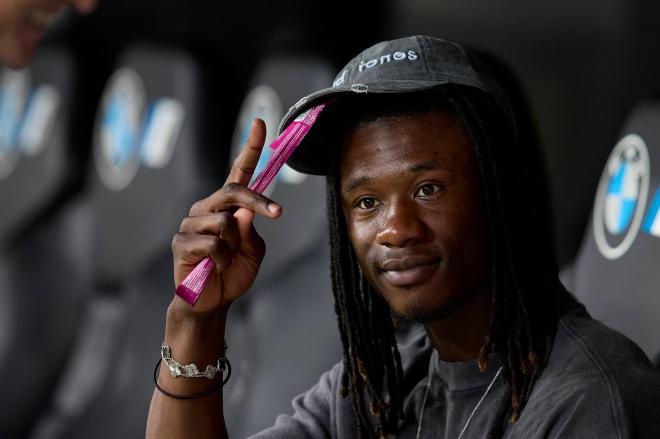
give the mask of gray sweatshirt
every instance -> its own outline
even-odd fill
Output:
[[[624,336],[594,320],[585,311],[573,311],[560,318],[552,350],[545,368],[536,383],[518,422],[508,426],[504,438],[555,438],[570,439],[637,438],[660,439],[660,374],[636,345]],[[400,348],[407,378],[413,377],[413,385],[405,400],[398,438],[415,439],[422,415],[420,439],[457,438],[489,384],[493,382],[492,388],[475,412],[462,438],[485,438],[502,404],[509,404],[507,383],[501,375],[492,382],[502,361],[496,356],[492,357],[488,369],[482,374],[474,361],[450,363],[440,360],[424,333]],[[341,362],[322,375],[318,383],[308,391],[293,400],[293,415],[279,415],[273,427],[258,434],[252,438],[356,438],[356,424],[350,399],[339,397],[342,368]],[[421,416],[424,395],[428,386],[428,397]]]

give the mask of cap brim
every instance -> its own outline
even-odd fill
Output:
[[[325,109],[297,148],[287,161],[288,165],[296,171],[313,175],[326,175],[330,172],[332,160],[339,140],[332,134],[337,132],[331,104],[330,107]],[[391,93],[403,93],[433,88],[437,86],[449,83],[451,81],[429,81],[425,82],[417,81],[390,81],[372,85],[367,85],[363,88],[354,86],[342,86],[326,88],[313,93],[303,98],[287,112],[280,124],[278,131],[278,136],[297,117],[306,110],[323,103],[330,103],[348,96]]]
[[[478,89],[488,94],[492,94],[493,90],[484,82],[480,82],[472,78],[458,77],[447,75],[446,79],[428,81],[410,80],[383,81],[376,84],[355,84],[351,86],[336,86],[317,91],[303,98],[289,110],[282,120],[278,130],[278,135],[299,115],[308,109],[321,104],[341,100],[349,95],[353,99],[372,94],[392,94],[418,92],[450,84],[461,85]],[[337,116],[331,103],[320,115],[305,137],[287,161],[288,165],[296,171],[313,175],[328,175],[332,168],[333,161],[342,140],[336,137],[341,131],[337,125]],[[514,121],[510,108],[502,108],[508,119]]]

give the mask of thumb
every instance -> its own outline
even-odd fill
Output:
[[[253,222],[255,215],[254,211],[246,208],[240,208],[232,215],[236,218],[240,242],[240,252],[251,254],[258,253],[263,246],[263,242],[260,236],[258,235],[253,226]]]

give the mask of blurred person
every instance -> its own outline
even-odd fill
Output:
[[[525,145],[518,141],[518,128],[505,93],[476,58],[457,44],[428,37],[411,37],[377,44],[358,55],[341,70],[331,88],[311,94],[285,116],[283,127],[310,106],[334,99],[288,162],[295,170],[326,176],[333,288],[344,359],[323,375],[313,388],[293,400],[294,414],[279,416],[273,427],[254,436],[258,438],[485,438],[659,438],[660,376],[636,344],[592,318],[560,282],[547,233],[531,214],[523,175]],[[149,413],[146,433],[149,438],[228,437],[223,412],[221,373],[211,379],[180,376],[185,364],[220,365],[225,353],[225,323],[232,303],[250,289],[267,249],[251,222],[256,214],[276,220],[283,210],[276,202],[247,188],[266,138],[264,123],[257,120],[222,189],[193,205],[173,240],[174,282],[178,286],[199,261],[210,255],[217,267],[194,308],[174,296],[167,313],[163,357]],[[400,345],[395,338],[395,321],[421,322],[426,332]],[[291,374],[304,365],[291,364]],[[291,303],[291,312],[304,312]]]
[[[73,7],[77,12],[85,14],[90,13],[95,10],[98,0],[0,0],[0,61],[12,68],[19,68],[28,64],[31,60],[40,41],[49,27],[62,13],[68,7]]]

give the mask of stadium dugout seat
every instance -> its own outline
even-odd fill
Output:
[[[224,392],[224,408],[230,437],[246,437],[272,425],[278,414],[292,412],[291,399],[317,382],[320,375],[341,359],[341,347],[334,310],[330,278],[324,177],[302,175],[285,165],[266,194],[283,206],[283,216],[276,221],[257,218],[254,223],[261,236],[266,240],[267,252],[256,281],[249,294],[237,301],[230,314],[227,329],[228,355],[235,371]],[[251,88],[244,101],[236,125],[232,147],[232,156],[236,156],[247,138],[247,132],[254,117],[265,119],[268,134],[267,145],[274,139],[278,125],[286,110],[301,97],[332,84],[334,69],[319,57],[293,52],[273,52],[261,62],[253,76]],[[271,152],[269,147],[262,156],[256,172],[264,165]]]
[[[226,415],[232,436],[241,437],[273,424],[276,414],[291,411],[290,399],[315,383],[322,372],[340,359],[341,352],[334,318],[329,275],[323,179],[303,177],[287,170],[269,194],[284,205],[284,213],[280,220],[271,222],[259,221],[257,225],[268,246],[261,272],[251,292],[233,305],[227,332],[228,355],[233,366],[232,377],[225,390]],[[149,403],[153,391],[152,372],[158,357],[163,334],[165,311],[172,297],[171,257],[168,251],[136,277],[129,285],[130,306],[124,329],[127,335],[124,345],[114,353],[115,372],[105,381],[102,395],[62,437],[73,438],[138,437],[144,434]],[[234,154],[245,140],[246,128],[254,116],[266,119],[271,139],[286,105],[292,105],[299,96],[331,82],[331,69],[318,59],[292,56],[274,56],[263,62],[256,75],[235,127]],[[215,185],[220,185],[224,179],[218,179]]]
[[[660,100],[654,99],[639,104],[631,113],[624,126],[619,140],[612,151],[602,173],[595,199],[592,215],[583,243],[572,272],[571,286],[577,298],[584,303],[591,315],[623,333],[636,342],[649,357],[655,359],[656,366],[660,366],[660,271],[657,266],[660,255],[660,121]]]
[[[91,288],[89,243],[91,222],[89,211],[79,197],[84,187],[83,164],[87,156],[85,146],[76,141],[76,121],[82,121],[83,106],[74,105],[80,93],[92,93],[87,89],[73,87],[80,78],[76,63],[66,50],[52,46],[40,50],[29,67],[20,71],[3,70],[0,94],[0,369],[8,372],[2,387],[6,403],[0,413],[0,438],[24,438],[32,422],[45,407],[70,351],[82,313],[84,298]]]
[[[83,437],[101,437],[114,430],[114,437],[138,437],[143,435],[148,398],[138,390],[148,387],[151,394],[151,372],[158,354],[163,329],[164,309],[157,306],[169,302],[174,290],[171,271],[171,239],[192,203],[213,190],[215,180],[226,168],[227,149],[219,151],[213,132],[222,132],[223,122],[222,114],[214,114],[215,131],[205,132],[202,112],[207,109],[202,71],[195,59],[182,50],[145,46],[137,46],[124,52],[107,84],[99,105],[93,139],[93,156],[90,167],[90,188],[87,194],[94,225],[92,256],[93,289],[72,355],[50,403],[49,409],[32,431],[32,438]],[[140,415],[140,428],[134,435],[115,415],[117,410],[137,404]],[[133,342],[151,334],[153,340],[134,346]],[[225,157],[214,162],[210,158]]]
[[[2,73],[0,97],[0,198],[3,202],[0,218],[0,243],[6,244],[20,233],[20,229],[40,218],[45,207],[54,202],[78,174],[81,158],[79,153],[72,147],[70,139],[71,106],[74,77],[74,63],[70,55],[63,49],[50,48],[40,51],[30,67],[20,70],[3,69]]]

